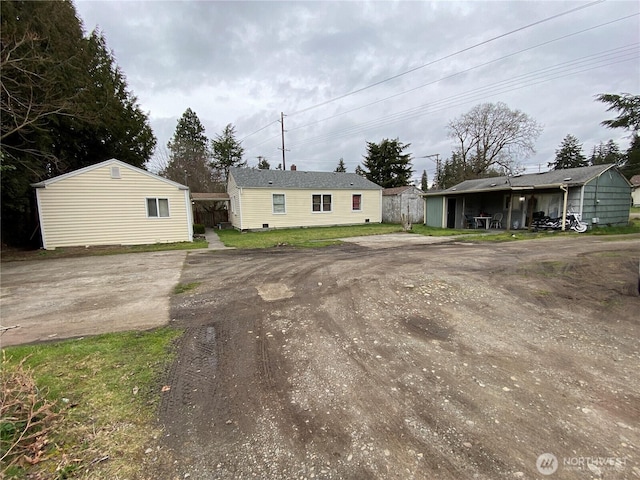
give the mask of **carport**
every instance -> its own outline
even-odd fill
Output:
[[[553,217],[563,217],[563,224],[567,213],[578,213],[591,228],[599,224],[610,225],[627,225],[631,201],[631,185],[613,164],[557,170],[535,174],[483,178],[465,181],[445,190],[425,194],[425,225],[442,228],[466,228],[465,216],[473,216],[503,214],[503,225],[507,230],[525,228],[530,225],[534,212],[542,212]]]

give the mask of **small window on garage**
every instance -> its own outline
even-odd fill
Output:
[[[147,198],[147,216],[150,218],[162,218],[169,217],[169,203],[168,199],[164,198]]]
[[[282,214],[286,213],[285,194],[272,194],[273,213],[276,214]]]
[[[114,179],[119,179],[121,178],[120,171],[119,167],[115,166],[112,166],[111,169],[111,178]]]

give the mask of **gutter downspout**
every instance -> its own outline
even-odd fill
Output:
[[[559,187],[564,193],[563,205],[562,222],[562,231],[566,231],[565,226],[567,212],[568,194],[568,187],[565,183]]]

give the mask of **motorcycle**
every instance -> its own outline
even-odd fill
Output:
[[[558,230],[562,229],[562,217],[554,218],[545,215],[544,212],[534,212],[531,226],[534,231],[543,230]],[[565,225],[565,230],[571,229],[579,233],[583,233],[587,231],[588,225],[580,219],[580,215],[572,212],[566,214]]]

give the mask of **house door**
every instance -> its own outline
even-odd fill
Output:
[[[447,198],[447,219],[446,228],[455,228],[456,212],[456,198]]]

